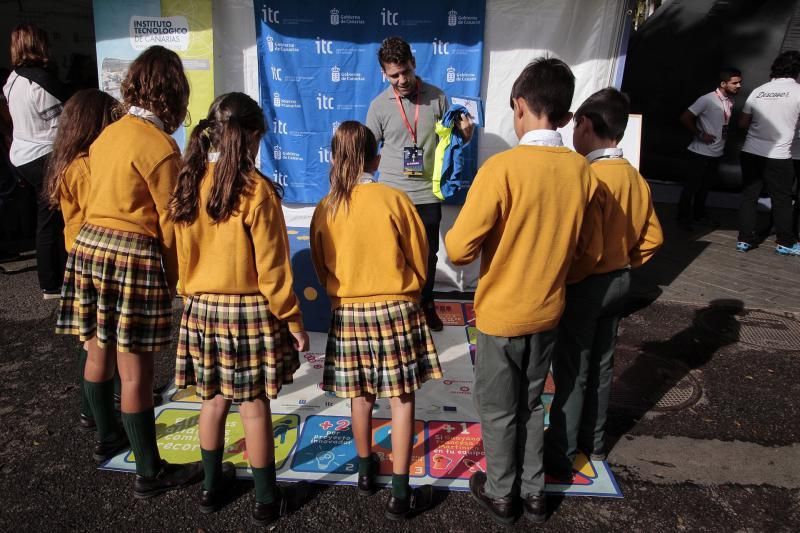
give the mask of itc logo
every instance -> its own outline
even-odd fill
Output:
[[[325,55],[333,53],[332,49],[332,45],[333,41],[327,40],[317,37],[315,41],[316,49],[316,54],[325,54]]]
[[[280,22],[278,18],[279,11],[266,6],[262,8],[262,18],[265,23],[279,24]]]
[[[339,82],[341,78],[341,69],[337,66],[333,66],[331,69],[331,81],[334,82]]]
[[[319,161],[321,163],[330,163],[331,157],[331,150],[325,147],[320,147],[318,151]]]
[[[275,145],[273,149],[273,158],[277,161],[282,159],[282,151],[280,145]]]
[[[273,133],[280,135],[284,135],[288,134],[288,128],[287,123],[279,119],[273,119]]]
[[[281,185],[282,186],[288,186],[288,174],[280,172],[280,171],[276,169],[274,175],[274,181]]]
[[[382,7],[381,12],[381,20],[383,26],[398,26],[399,24],[397,20],[398,18],[399,12],[393,12],[390,10]]]
[[[447,22],[448,26],[456,26],[457,24],[457,11],[455,10],[450,10],[448,13],[448,17]]]
[[[432,43],[433,47],[433,55],[449,55],[448,48],[449,43],[438,39],[439,38],[434,38]]]
[[[338,25],[340,21],[339,13],[340,13],[338,9],[334,8],[330,10],[330,24],[334,26]]]
[[[319,92],[316,97],[317,107],[318,105],[318,110],[332,110],[334,109],[333,105],[334,97],[327,96]]]
[[[269,67],[271,68],[272,79],[276,81],[282,81],[282,78],[281,73],[282,69],[278,67],[273,66]]]
[[[273,52],[274,50],[274,40],[272,36],[268,36],[266,39],[268,50],[269,52]]]

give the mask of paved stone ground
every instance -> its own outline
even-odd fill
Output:
[[[774,256],[766,245],[746,255],[735,254],[730,227],[694,236],[680,235],[671,227],[669,210],[659,206],[668,236],[666,249],[637,278],[637,303],[621,324],[615,390],[640,390],[624,408],[617,404],[610,411],[609,430],[612,447],[609,459],[625,498],[618,500],[595,498],[548,498],[551,515],[545,527],[553,531],[795,531],[800,530],[800,367],[800,343],[762,347],[736,340],[746,329],[749,309],[766,309],[778,316],[798,309],[784,291],[792,291],[800,261]],[[0,531],[254,531],[247,521],[253,495],[250,483],[238,483],[232,504],[213,516],[200,515],[195,505],[196,487],[147,501],[133,501],[130,497],[132,475],[96,471],[88,453],[92,437],[77,430],[76,341],[52,334],[56,302],[43,302],[37,292],[35,271],[0,276],[0,374],[5,378],[0,393],[0,482],[5,489],[0,500]],[[320,487],[311,502],[298,512],[280,520],[274,529],[289,531],[497,531],[496,527],[465,493],[440,493],[437,508],[399,527],[383,519],[387,490],[367,499],[356,498],[352,487]],[[678,411],[657,411],[659,401],[688,379],[699,389],[699,402]],[[170,351],[157,358],[157,382],[166,384],[173,367]],[[536,529],[522,520],[510,529],[519,531]],[[756,327],[778,327],[761,317]],[[658,385],[641,392],[641,384]],[[734,282],[747,285],[736,290]],[[800,327],[790,320],[787,327]]]
[[[636,271],[637,291],[651,294],[656,284],[662,290],[658,300],[702,305],[716,299],[733,299],[741,301],[746,308],[773,310],[800,314],[800,257],[785,257],[775,254],[774,233],[759,246],[746,254],[735,251],[737,236],[737,214],[735,210],[717,209],[711,211],[713,217],[719,224],[719,228],[697,227],[694,232],[684,232],[674,225],[675,205],[659,204],[657,210],[665,229],[665,245],[653,260]],[[760,221],[763,228],[769,223],[767,216],[763,214]]]

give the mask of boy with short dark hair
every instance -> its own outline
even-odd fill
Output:
[[[461,212],[445,240],[449,258],[459,266],[481,257],[481,274],[475,298],[476,325],[478,329],[474,400],[481,421],[487,471],[474,473],[469,484],[474,497],[499,524],[511,524],[516,518],[515,499],[522,496],[525,515],[535,523],[546,520],[542,458],[544,412],[541,398],[555,340],[555,328],[562,312],[567,271],[575,256],[584,216],[598,185],[585,159],[562,145],[560,133],[554,131],[571,120],[569,108],[574,90],[574,75],[563,61],[542,57],[527,65],[514,84],[511,95],[515,131],[520,140],[518,146],[489,158],[479,170]]]
[[[545,461],[547,474],[560,482],[571,483],[572,466],[579,448],[596,461],[606,458],[605,426],[613,369],[613,358],[619,320],[630,289],[630,268],[638,267],[650,259],[663,242],[662,230],[654,209],[648,185],[635,168],[622,157],[622,150],[616,147],[625,132],[629,109],[628,97],[614,88],[605,88],[591,96],[576,110],[573,141],[576,151],[587,158],[600,183],[596,200],[600,217],[587,232],[602,228],[602,254],[599,260],[594,256],[584,256],[573,263],[567,279],[566,306],[559,325],[553,358],[553,374],[556,390],[550,412],[550,425],[545,435]]]

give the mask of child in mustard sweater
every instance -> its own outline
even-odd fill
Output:
[[[489,158],[479,170],[462,209],[445,241],[450,260],[460,266],[481,257],[480,278],[475,297],[476,324],[478,331],[475,367],[474,401],[480,417],[487,468],[486,473],[476,472],[469,481],[473,496],[499,524],[509,524],[517,518],[516,501],[521,495],[525,517],[536,523],[546,520],[542,458],[544,412],[541,397],[550,365],[557,324],[563,309],[566,275],[578,247],[580,229],[598,184],[584,158],[563,146],[559,132],[554,131],[571,120],[569,109],[574,89],[574,77],[568,66],[560,60],[539,58],[528,65],[513,84],[510,101],[520,145]]]
[[[236,474],[233,463],[223,462],[225,423],[232,402],[238,404],[256,493],[252,519],[258,526],[271,523],[304,498],[305,484],[295,485],[292,490],[277,487],[270,399],[276,399],[283,383],[291,383],[299,364],[298,350],[309,349],[297,298],[294,293],[288,239],[278,189],[255,169],[254,158],[265,129],[265,118],[258,104],[245,94],[233,92],[218,97],[193,132],[170,206],[170,218],[175,222],[181,292],[185,298],[178,345],[175,383],[179,389],[195,383],[202,402],[199,424],[201,455],[205,476],[200,499],[200,511],[207,514],[221,508]]]
[[[556,390],[550,413],[550,425],[546,433],[545,463],[548,474],[560,482],[569,483],[572,477],[572,464],[580,448],[595,461],[606,459],[605,428],[613,370],[613,358],[619,321],[630,290],[630,269],[640,266],[651,258],[663,242],[662,230],[654,209],[649,187],[637,170],[626,160],[617,144],[623,137],[628,120],[629,104],[627,96],[613,88],[605,88],[590,96],[575,113],[574,146],[589,162],[600,183],[598,201],[600,218],[591,229],[602,240],[601,257],[578,258],[570,270],[566,295],[566,308],[560,321],[553,359],[553,374]]]
[[[351,399],[352,429],[359,458],[358,481],[359,495],[368,496],[375,492],[375,478],[379,465],[377,456],[371,453],[372,437],[372,411],[376,397],[389,397],[392,417],[392,490],[384,514],[390,520],[401,520],[427,509],[432,503],[433,489],[430,485],[410,490],[409,473],[414,432],[415,392],[426,380],[442,378],[436,349],[420,303],[421,290],[425,284],[428,250],[424,226],[409,198],[404,193],[375,181],[372,174],[378,167],[377,142],[368,127],[354,121],[345,121],[338,127],[332,141],[331,191],[317,206],[311,224],[311,250],[315,269],[332,302],[333,314],[328,338],[323,378],[323,389]]]
[[[130,445],[135,457],[134,498],[147,498],[196,482],[203,473],[199,464],[175,465],[162,460],[157,446],[152,393],[155,353],[168,347],[172,340],[172,297],[178,276],[172,222],[167,219],[167,204],[175,185],[180,161],[179,148],[170,136],[185,120],[190,88],[178,54],[158,45],[145,50],[131,65],[121,87],[125,115],[102,131],[89,149],[89,189],[84,211],[85,219],[68,258],[55,332],[78,335],[81,341],[89,341],[84,383],[96,424],[99,440],[95,449],[95,459],[110,458]],[[117,367],[122,380],[121,407],[124,433],[118,426],[113,407],[113,374]]]
[[[107,93],[94,89],[84,89],[74,94],[66,103],[62,112],[60,124],[48,166],[43,193],[52,209],[60,209],[64,220],[64,238],[67,255],[72,248],[84,221],[86,204],[89,190],[89,148],[104,128],[116,119],[115,109],[120,103]],[[81,397],[80,428],[89,431],[93,430],[96,426],[85,390],[84,377],[87,353],[82,345],[79,352],[80,386]],[[115,391],[119,391],[119,375],[115,372],[114,379]],[[104,461],[109,457],[101,456],[97,460]]]

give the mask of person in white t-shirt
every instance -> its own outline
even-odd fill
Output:
[[[69,91],[49,69],[49,43],[47,34],[40,28],[26,23],[15,28],[11,35],[10,57],[14,68],[3,88],[13,123],[13,130],[9,158],[18,179],[23,181],[35,191],[37,200],[36,254],[39,283],[44,299],[58,299],[60,295],[67,255],[64,246],[63,228],[64,224],[61,212],[50,208],[49,200],[42,196],[43,181],[58,127],[58,122],[63,106],[69,95]]]
[[[742,82],[741,71],[730,66],[720,71],[718,88],[698,98],[680,117],[680,122],[695,136],[687,148],[688,153],[689,173],[686,177],[679,202],[678,223],[683,230],[692,231],[692,222],[708,222],[705,203],[708,192],[716,174],[724,149],[733,106],[733,99],[740,89]]]
[[[737,246],[738,251],[745,252],[753,248],[759,240],[756,231],[757,203],[762,190],[765,186],[771,198],[773,221],[776,232],[776,253],[783,255],[800,256],[800,247],[792,227],[792,201],[791,196],[794,172],[791,154],[791,148],[800,115],[800,84],[796,81],[800,73],[800,51],[787,51],[777,57],[771,67],[771,81],[756,88],[748,96],[739,121],[739,126],[748,130],[740,158],[743,182],[742,200],[739,212],[739,232]]]

